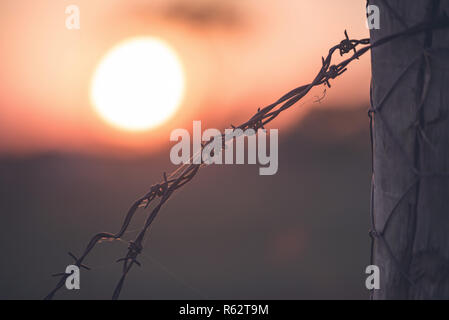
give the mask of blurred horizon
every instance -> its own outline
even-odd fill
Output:
[[[310,111],[293,132],[279,143],[279,171],[274,176],[258,176],[258,165],[210,166],[203,168],[193,180],[171,198],[155,221],[147,237],[141,257],[142,267],[132,269],[122,292],[122,299],[365,299],[370,296],[365,287],[365,268],[369,263],[369,213],[370,159],[367,107],[346,110],[330,109]],[[63,154],[43,154],[30,157],[0,157],[0,211],[5,229],[0,235],[2,253],[9,258],[0,265],[0,299],[42,299],[57,282],[50,274],[58,273],[73,261],[66,253],[80,254],[92,235],[101,231],[116,232],[130,204],[161,179],[162,172],[170,169],[170,161],[163,152],[141,158],[129,159]],[[100,243],[85,262],[93,270],[81,273],[81,291],[60,290],[55,299],[109,299],[120,274],[121,265],[114,262],[126,252],[127,244],[122,241]],[[123,239],[127,241],[134,238],[148,212],[141,209]],[[337,128],[343,123],[349,128],[345,133]]]

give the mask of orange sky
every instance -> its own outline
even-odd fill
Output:
[[[342,40],[344,28],[355,38],[368,37],[368,32],[364,24],[364,1],[296,0],[271,1],[265,0],[190,1],[88,0],[59,1],[51,0],[28,1],[20,0],[1,0],[0,5],[0,120],[0,153],[25,153],[54,150],[60,151],[96,153],[152,152],[162,145],[168,145],[170,131],[175,128],[191,128],[192,120],[203,120],[203,126],[221,128],[244,121],[261,106],[267,105],[292,88],[309,82],[320,67],[321,56],[326,54],[330,46]],[[160,127],[142,133],[131,133],[111,127],[98,117],[89,101],[89,87],[92,75],[102,56],[117,43],[127,38],[144,35],[162,37],[175,48],[186,70],[186,97],[177,113]],[[324,106],[353,107],[368,103],[369,83],[369,55],[350,65],[350,70],[334,83],[321,105],[313,104],[313,93],[300,109],[288,110],[289,116],[282,115],[270,126],[283,129],[295,124],[307,108]],[[65,29],[65,7],[70,4],[79,5],[81,12],[81,30],[70,30]],[[320,94],[322,89],[317,89],[314,94]]]

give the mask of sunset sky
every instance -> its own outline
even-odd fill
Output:
[[[0,0],[0,207],[1,217],[0,250],[9,261],[0,265],[0,298],[43,298],[55,284],[55,278],[50,276],[72,262],[66,251],[79,255],[92,235],[100,231],[117,232],[130,205],[176,167],[170,160],[170,133],[178,127],[192,131],[192,120],[202,120],[202,128],[224,129],[247,121],[259,108],[270,104],[290,90],[313,80],[330,48],[344,39],[344,29],[354,39],[369,37],[365,22],[365,1],[343,0],[190,0]],[[165,204],[145,241],[141,267],[129,275],[122,297],[128,299],[230,298],[235,299],[368,298],[363,271],[369,262],[369,208],[371,173],[371,154],[367,110],[369,106],[370,58],[367,54],[352,63],[346,73],[334,81],[321,102],[324,86],[313,89],[303,100],[268,124],[267,129],[279,129],[279,169],[276,175],[260,176],[256,165],[208,166]],[[102,242],[86,262],[93,272],[83,274],[83,290],[77,292],[62,290],[57,298],[70,299],[108,298],[123,265],[114,262],[125,254],[127,243],[136,237],[149,213],[149,209],[139,211],[121,242]],[[67,30],[65,8],[76,4],[80,10],[80,30]],[[134,116],[142,105],[149,108]]]
[[[321,56],[326,54],[329,47],[341,41],[345,28],[354,39],[368,36],[364,18],[364,1],[299,1],[295,0],[275,1],[252,0],[206,1],[146,1],[132,0],[124,1],[100,0],[56,1],[52,0],[24,1],[3,0],[0,4],[0,43],[2,50],[0,57],[0,153],[25,154],[50,151],[115,154],[150,153],[169,143],[169,132],[177,127],[191,130],[192,120],[203,120],[203,126],[222,129],[245,120],[260,107],[268,104],[292,88],[309,82],[320,67]],[[179,58],[185,81],[184,93],[178,108],[167,120],[157,126],[144,131],[134,132],[112,126],[96,112],[89,96],[95,71],[105,55],[118,44],[134,37],[156,37],[169,44]],[[369,56],[349,66],[351,70],[337,81],[319,106],[315,101],[314,95],[321,95],[324,88],[318,88],[286,115],[279,117],[270,127],[284,129],[298,123],[307,109],[325,106],[348,108],[368,103],[369,73]],[[80,6],[81,30],[67,30],[65,8],[71,4]]]

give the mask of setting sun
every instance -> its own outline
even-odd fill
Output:
[[[180,61],[174,50],[164,42],[158,39],[147,37],[140,37],[126,40],[110,50],[102,59],[97,67],[92,80],[91,89],[91,102],[102,119],[114,126],[125,130],[136,131],[143,131],[158,126],[174,114],[182,101],[184,89],[184,72]]]

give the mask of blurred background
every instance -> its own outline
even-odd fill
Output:
[[[0,235],[0,299],[42,299],[57,283],[50,275],[62,271],[72,262],[66,251],[81,254],[91,236],[100,231],[117,232],[129,205],[175,167],[169,162],[170,132],[176,128],[192,129],[192,120],[201,120],[204,128],[226,128],[249,119],[258,108],[269,104],[291,89],[310,82],[321,66],[321,56],[327,55],[328,49],[342,40],[345,28],[353,39],[369,36],[365,24],[365,1],[245,0],[121,0],[21,1],[1,0],[0,6],[0,206],[2,231]],[[279,170],[275,176],[260,176],[256,165],[209,166],[167,203],[151,228],[141,260],[144,266],[131,270],[121,296],[125,299],[367,299],[364,268],[369,264],[369,216],[370,152],[367,111],[369,102],[370,63],[368,55],[351,64],[348,72],[333,82],[322,100],[324,87],[317,88],[294,107],[279,116],[268,128],[279,129]],[[178,100],[165,118],[144,130],[128,130],[110,121],[93,98],[97,72],[113,49],[135,37],[158,39],[174,53],[182,85]],[[100,243],[86,260],[92,271],[82,271],[80,291],[61,290],[56,297],[67,299],[109,299],[119,277],[121,265],[113,262],[126,254],[126,240],[134,239],[148,212],[141,210],[122,241]],[[69,4],[79,7],[80,29],[66,29],[67,10]],[[164,71],[164,64],[158,62],[162,69],[155,75],[169,84],[176,74]],[[103,98],[114,97],[115,92],[106,88],[97,93]],[[154,114],[170,106],[148,105]],[[129,115],[130,105],[120,105],[123,115]]]

